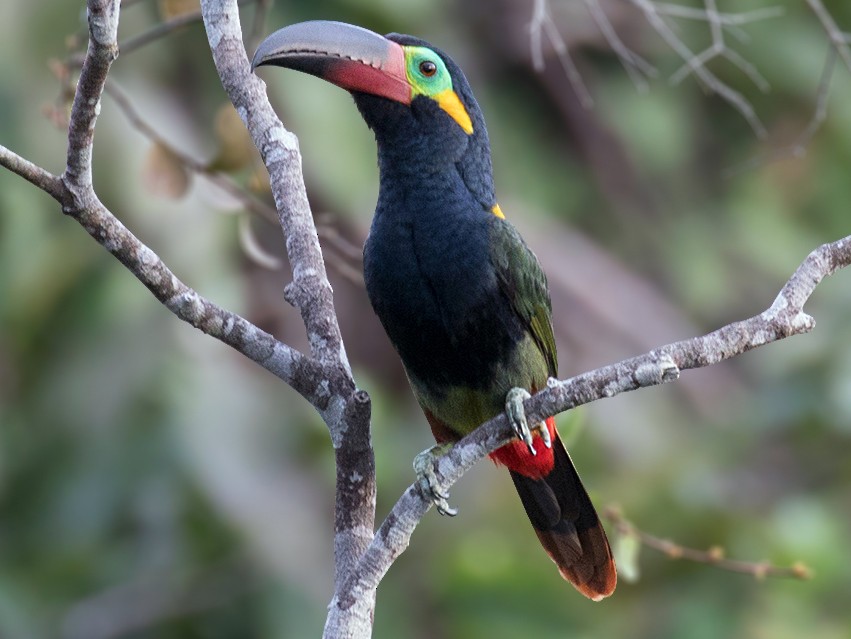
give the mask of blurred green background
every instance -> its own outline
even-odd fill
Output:
[[[319,637],[332,584],[333,455],[326,430],[309,407],[268,373],[175,318],[45,195],[0,169],[0,635],[3,639]],[[761,312],[811,248],[850,233],[851,89],[847,68],[836,65],[825,120],[800,157],[778,152],[796,140],[813,116],[828,40],[804,1],[780,0],[785,13],[727,33],[729,44],[763,73],[772,90],[764,94],[729,61],[714,60],[709,68],[752,103],[769,134],[760,141],[738,112],[689,78],[675,87],[667,80],[683,64],[627,2],[602,3],[620,36],[659,70],[646,92],[636,90],[581,1],[552,0],[553,21],[571,48],[596,106],[583,110],[557,59],[549,56],[543,73],[532,70],[527,26],[533,10],[531,0],[310,0],[275,4],[265,30],[309,18],[339,19],[378,30],[414,33],[449,51],[465,70],[488,120],[500,203],[540,257],[550,278],[563,377]],[[453,489],[452,502],[462,513],[452,521],[430,512],[379,589],[375,637],[464,638],[567,637],[821,639],[851,637],[851,463],[851,273],[841,273],[820,286],[807,308],[819,321],[816,331],[685,376],[682,382],[605,401],[558,418],[586,484],[599,507],[617,503],[639,529],[700,549],[719,544],[731,558],[811,566],[813,580],[757,579],[640,550],[638,581],[621,583],[612,599],[594,605],[562,582],[533,536],[506,474],[484,462]],[[342,327],[358,382],[373,396],[380,517],[412,480],[411,459],[432,442],[392,351],[368,308],[356,257],[370,220],[377,189],[374,142],[345,93],[311,77],[276,70],[260,72],[285,123],[300,136],[308,188],[322,231]],[[190,286],[299,347],[306,342],[297,316],[281,299],[289,271],[260,265],[282,249],[279,228],[243,212],[240,204],[202,177],[186,175],[106,97],[97,129],[93,176],[101,199]],[[225,102],[200,24],[119,57],[111,77],[168,143],[197,160],[228,168],[236,179],[263,192],[255,162],[230,161],[242,139],[221,109]],[[64,165],[64,132],[51,122],[68,113],[51,66],[86,44],[83,0],[5,1],[0,6],[0,142],[58,174]],[[124,2],[119,39],[126,42],[178,9],[168,0]],[[711,43],[706,23],[671,20],[677,35],[696,52]],[[835,0],[825,3],[840,27],[851,30],[851,4]],[[743,11],[767,4],[721,1],[720,10]],[[243,27],[250,30],[255,7],[243,8]]]

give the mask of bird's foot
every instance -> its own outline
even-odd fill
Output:
[[[454,516],[458,513],[457,509],[451,507],[448,502],[449,493],[441,487],[434,469],[435,460],[444,455],[452,446],[451,442],[436,445],[418,454],[415,458],[413,464],[419,486],[424,493],[433,503],[440,515]]]
[[[546,448],[551,448],[552,444],[550,434],[545,421],[538,422],[530,430],[526,417],[523,402],[531,397],[530,393],[523,388],[515,387],[510,390],[506,396],[505,406],[508,419],[515,433],[527,446],[529,451],[533,456],[538,454],[533,444],[533,430],[539,431],[542,440]]]

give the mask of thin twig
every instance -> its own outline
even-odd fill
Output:
[[[363,251],[362,247],[354,244],[341,234],[338,229],[334,227],[332,223],[333,217],[329,215],[317,216],[317,229],[320,236],[328,240],[330,245],[332,246],[348,259],[358,264],[362,264],[363,255]]]
[[[251,34],[249,39],[250,49],[255,50],[266,34],[266,24],[268,16],[272,6],[272,0],[255,0],[256,6],[251,29]]]
[[[832,80],[836,65],[838,54],[837,48],[833,47],[827,53],[820,78],[816,96],[816,107],[811,119],[793,146],[794,155],[800,156],[804,154],[812,139],[827,117],[827,106],[830,95]]]
[[[543,72],[545,65],[543,51],[543,23],[546,18],[547,12],[547,0],[535,0],[533,7],[533,14],[528,26],[530,41],[530,48],[533,66],[534,70],[539,73]]]
[[[827,118],[827,107],[838,54],[836,48],[830,45],[826,55],[816,94],[816,105],[812,116],[807,124],[795,140],[790,144],[756,156],[738,166],[726,170],[721,174],[725,178],[731,178],[735,176],[789,157],[801,158],[805,156],[814,136]]]
[[[359,288],[364,288],[362,269],[355,266],[362,262],[362,250],[353,244],[331,225],[323,224],[317,224],[317,232],[320,238],[325,241],[324,246],[326,250],[330,249],[337,258],[329,261],[336,271],[352,284]],[[354,265],[350,264],[347,259],[353,261]]]
[[[750,575],[759,579],[769,577],[792,578],[804,580],[812,578],[812,572],[803,562],[796,562],[789,566],[778,566],[766,561],[754,562],[727,558],[722,547],[714,546],[706,550],[690,548],[669,540],[654,536],[636,527],[634,523],[627,519],[617,507],[608,507],[602,511],[602,517],[610,521],[621,535],[631,536],[645,546],[663,553],[670,559],[680,559],[713,566],[726,571]]]
[[[771,18],[784,16],[785,10],[782,6],[773,6],[739,13],[721,12],[716,12],[716,18],[723,26],[738,26]],[[709,17],[706,10],[669,3],[661,2],[654,2],[656,9],[660,14],[678,18],[702,21],[707,21]]]
[[[655,77],[658,72],[650,63],[627,47],[620,38],[604,11],[597,0],[585,0],[586,7],[609,45],[615,53],[633,83],[639,91],[646,92],[648,88],[647,77]]]
[[[593,99],[570,53],[568,48],[551,17],[547,0],[535,0],[533,15],[528,27],[530,35],[530,43],[533,66],[539,73],[545,69],[545,60],[543,50],[543,36],[546,36],[554,50],[561,65],[582,106],[586,108],[592,108],[594,103]]]
[[[249,192],[231,177],[225,173],[210,170],[207,164],[195,158],[179,149],[163,136],[149,123],[144,119],[135,107],[129,97],[114,81],[110,80],[105,87],[105,91],[119,108],[134,128],[152,142],[164,148],[186,168],[195,173],[204,177],[237,200],[245,209],[258,215],[269,222],[277,223],[277,213],[275,209]]]
[[[156,25],[148,30],[119,43],[121,54],[126,55],[161,39],[176,31],[193,24],[202,22],[202,14],[200,9],[171,18]],[[84,54],[74,54],[69,59],[69,66],[80,66],[84,58]],[[268,2],[268,0],[236,0],[238,5],[245,6],[257,2]],[[125,0],[121,6],[133,5],[136,0]]]
[[[736,91],[722,81],[705,67],[691,50],[673,31],[663,18],[655,4],[649,0],[630,0],[638,9],[642,11],[648,23],[673,51],[683,59],[697,78],[707,87],[721,97],[737,110],[747,121],[758,137],[763,138],[766,134],[766,130],[750,102],[740,93]]]
[[[704,87],[718,95],[740,113],[760,139],[766,135],[766,130],[749,100],[719,78],[706,67],[707,62],[717,57],[723,57],[740,70],[763,92],[768,90],[768,83],[752,64],[727,46],[724,40],[724,28],[736,28],[741,24],[778,15],[783,12],[774,7],[737,14],[725,14],[717,10],[716,0],[706,0],[705,8],[700,10],[646,0],[628,0],[643,13],[648,24],[683,61],[683,65],[670,79],[675,85],[692,73]],[[549,41],[580,101],[587,108],[593,107],[593,100],[551,15],[548,0],[535,0],[528,28],[533,68],[540,73],[545,66],[544,39]],[[627,48],[617,34],[597,0],[585,0],[586,5],[604,37],[614,51],[639,91],[647,87],[646,77],[654,75],[655,69],[642,58]],[[699,53],[694,53],[663,18],[669,15],[703,20],[709,23],[712,40],[710,47]]]
[[[839,28],[832,16],[824,6],[821,0],[806,0],[807,4],[817,17],[828,36],[832,45],[836,50],[848,70],[851,71],[851,49],[849,45],[847,36]]]
[[[6,168],[57,199],[64,193],[64,188],[59,177],[52,174],[41,167],[18,155],[0,144],[0,165]]]
[[[154,42],[186,26],[202,22],[202,12],[198,10],[169,19],[138,35],[130,38],[120,43],[120,51],[125,55]],[[258,0],[236,0],[238,5],[241,7],[260,1]]]
[[[114,81],[110,79],[105,86],[105,93],[109,95],[135,129],[150,141],[162,147],[185,168],[206,179],[237,200],[244,209],[259,216],[267,222],[277,223],[277,213],[275,209],[250,192],[227,173],[211,170],[208,164],[198,160],[176,147],[141,116],[129,97]],[[319,235],[329,238],[332,255],[327,262],[344,277],[359,287],[363,287],[363,279],[361,273],[346,262],[346,258],[360,260],[361,249],[353,245],[332,228],[328,223],[319,229]],[[270,261],[271,256],[264,258],[255,250],[246,234],[251,232],[242,224],[240,238],[242,245],[257,263],[267,268],[279,268],[279,261]]]
[[[755,67],[735,51],[729,48],[725,40],[722,21],[715,0],[705,0],[705,11],[706,19],[709,25],[712,43],[708,48],[691,58],[676,72],[670,78],[671,84],[676,85],[699,67],[702,67],[715,58],[719,57],[724,58],[733,64],[749,78],[763,93],[768,92],[770,88],[768,83]]]

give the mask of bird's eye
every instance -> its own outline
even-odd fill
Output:
[[[422,74],[427,77],[433,77],[437,71],[437,65],[433,62],[428,60],[424,60],[419,65],[419,69]]]

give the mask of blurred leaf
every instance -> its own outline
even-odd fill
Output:
[[[639,558],[641,547],[641,542],[635,535],[630,532],[626,533],[616,532],[616,536],[613,550],[617,567],[619,579],[629,583],[634,583],[638,581],[640,577]]]
[[[167,20],[182,16],[190,13],[197,12],[200,8],[200,0],[159,0],[158,5],[160,15],[163,20]]]
[[[148,151],[143,166],[143,181],[146,188],[156,195],[175,199],[183,197],[186,193],[190,184],[190,176],[184,164],[166,147],[156,142]]]
[[[207,167],[210,171],[237,172],[250,164],[255,154],[255,148],[248,132],[233,105],[229,102],[220,107],[216,113],[214,129],[219,146],[218,151]]]

